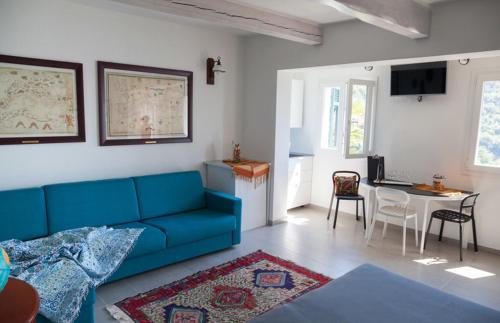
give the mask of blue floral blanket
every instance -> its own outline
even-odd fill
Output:
[[[56,233],[51,236],[29,241],[11,240],[0,242],[0,246],[5,249],[11,260],[11,275],[29,283],[38,291],[40,298],[40,313],[52,321],[60,323],[71,323],[78,317],[82,303],[91,289],[100,285],[115,272],[134,246],[143,229],[115,229],[104,227],[94,228],[86,227]]]

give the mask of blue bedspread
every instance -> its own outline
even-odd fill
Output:
[[[280,306],[254,319],[249,323],[500,323],[500,312],[455,296],[392,273],[369,264],[365,264],[326,285],[291,302]]]
[[[60,323],[71,323],[77,318],[82,304],[90,289],[99,286],[118,268],[135,244],[143,229],[114,229],[105,227],[93,228],[87,227],[59,232],[47,237],[24,242],[19,240],[8,240],[0,243],[9,255],[12,264],[11,275],[27,282],[36,288],[41,300],[40,313],[52,321]]]

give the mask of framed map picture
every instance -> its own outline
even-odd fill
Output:
[[[111,145],[152,144],[167,143],[192,142],[192,82],[193,72],[168,69],[103,62],[98,62],[99,107],[100,119],[100,144],[104,146]]]
[[[85,136],[82,64],[66,62],[0,55],[0,144],[27,144],[73,142],[85,142]]]

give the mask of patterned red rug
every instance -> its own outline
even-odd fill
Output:
[[[249,255],[198,273],[183,279],[141,294],[126,299],[107,307],[112,316],[121,322],[159,322],[180,323],[229,322],[234,323],[247,321],[269,310],[282,303],[288,302],[329,282],[330,278],[276,257],[262,251],[258,251]]]

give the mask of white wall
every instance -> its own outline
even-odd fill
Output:
[[[500,222],[498,200],[500,193],[500,175],[489,173],[471,173],[466,170],[465,164],[471,124],[470,112],[477,107],[470,104],[473,93],[474,74],[500,70],[500,57],[485,59],[473,59],[467,66],[462,66],[456,61],[449,61],[448,66],[446,95],[425,96],[422,102],[418,103],[415,97],[390,97],[390,68],[385,66],[380,74],[378,108],[376,123],[375,146],[377,154],[385,156],[386,172],[391,170],[408,171],[412,181],[431,183],[432,174],[439,173],[447,177],[445,186],[466,189],[481,193],[476,209],[478,239],[480,245],[500,250]],[[445,229],[445,235],[458,238],[458,228],[454,225],[448,225]],[[435,224],[433,230],[437,234],[439,225]],[[434,205],[435,209],[444,205]]]
[[[84,63],[84,92],[87,141],[82,143],[0,146],[0,189],[6,189],[59,182],[118,177],[179,170],[202,169],[203,160],[220,159],[230,155],[231,141],[241,139],[241,88],[240,79],[241,53],[239,37],[231,32],[218,29],[181,24],[169,21],[164,16],[132,15],[123,10],[113,10],[113,5],[102,6],[86,5],[84,1],[46,0],[0,0],[0,50],[2,54],[77,62]],[[96,60],[187,70],[194,71],[194,89],[193,119],[194,143],[176,144],[102,147],[98,146],[98,134],[96,68]],[[216,78],[216,86],[206,85],[206,57],[222,56],[229,73]]]
[[[283,165],[283,159],[288,159],[289,129],[279,127],[289,115],[279,112],[276,105],[277,70],[365,62],[455,54],[500,50],[500,38],[493,32],[500,29],[500,20],[497,15],[500,10],[500,0],[459,0],[438,3],[432,7],[432,23],[429,38],[414,40],[380,29],[358,21],[349,21],[323,27],[324,41],[321,46],[309,46],[265,36],[250,36],[244,42],[244,86],[243,137],[242,148],[245,153],[253,158],[274,161],[273,172],[279,172],[280,176],[273,173],[271,184],[273,188],[287,186],[287,173],[276,169],[279,165]],[[286,203],[280,203],[284,199],[274,196],[272,202],[272,218],[276,221],[286,216]],[[288,135],[280,135],[284,130]]]
[[[362,66],[356,67],[300,70],[306,82],[304,127],[300,129],[291,129],[292,150],[315,153],[313,177],[312,203],[328,208],[331,195],[331,175],[333,171],[344,168],[358,171],[362,176],[366,176],[366,159],[344,159],[341,152],[321,148],[321,127],[322,121],[321,84],[338,84],[342,86],[350,78],[356,78],[377,80],[377,102],[375,118],[374,152],[385,157],[386,177],[390,172],[407,173],[411,181],[430,184],[433,173],[440,173],[447,177],[445,186],[474,191],[481,193],[476,210],[478,239],[480,245],[500,250],[500,241],[498,233],[500,223],[497,198],[500,194],[500,174],[472,172],[466,170],[465,164],[471,121],[470,110],[478,108],[470,103],[474,93],[474,77],[479,73],[496,71],[500,73],[500,57],[493,58],[472,59],[468,65],[462,66],[455,60],[448,62],[447,81],[447,93],[443,95],[434,95],[424,96],[423,101],[418,103],[415,96],[390,96],[390,65],[377,66],[370,72],[365,72]],[[458,239],[458,228],[454,225],[447,225],[443,235]],[[354,203],[344,202],[340,206],[341,211],[354,212]],[[423,202],[413,201],[421,217],[423,213]],[[432,209],[457,206],[435,203]],[[431,230],[438,234],[439,225],[435,224]]]
[[[294,74],[305,79],[304,124],[302,128],[290,129],[291,137],[291,151],[295,152],[314,153],[311,203],[324,207],[329,207],[332,189],[332,183],[331,176],[334,171],[341,170],[350,170],[359,172],[362,177],[366,176],[366,159],[344,159],[344,153],[343,136],[345,123],[346,83],[351,79],[359,79],[377,81],[379,73],[386,70],[375,66],[374,71],[368,72],[361,66],[355,67],[344,67],[302,70]],[[335,150],[327,148],[321,146],[322,132],[324,124],[323,86],[338,86],[341,90],[341,107],[339,125],[339,147]],[[348,212],[355,212],[355,203],[344,202],[340,204],[340,210]]]

